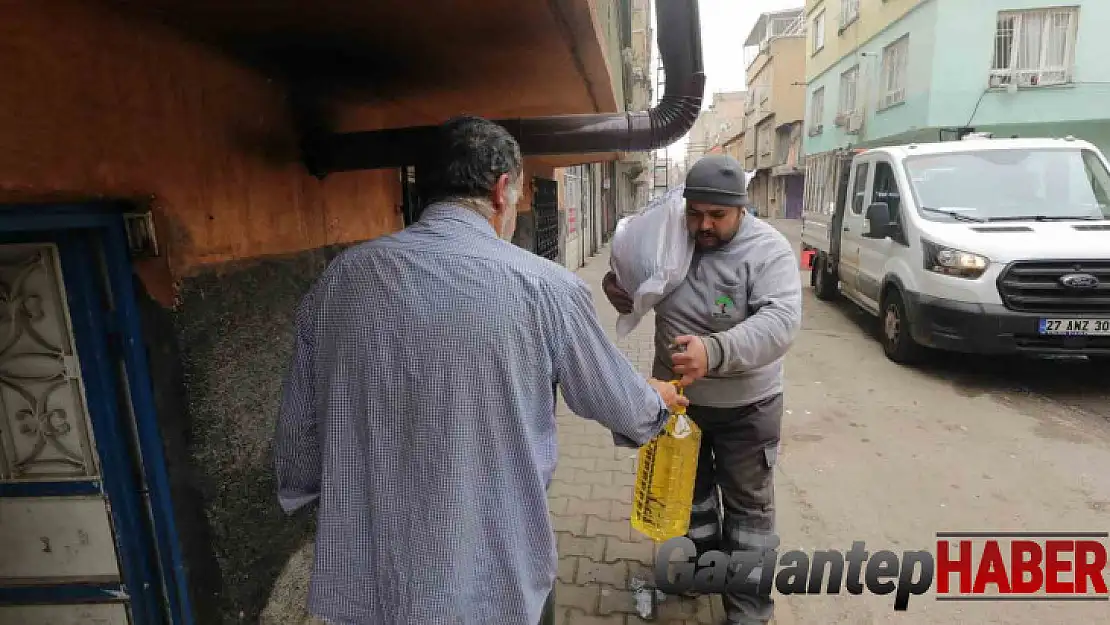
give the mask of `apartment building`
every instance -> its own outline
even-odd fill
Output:
[[[555,260],[572,270],[584,265],[610,238],[620,217],[646,204],[651,184],[651,155],[647,152],[618,152],[583,155],[561,159],[566,166],[556,168],[553,176],[558,188],[548,196],[558,207],[558,250]],[[638,111],[651,108],[653,93],[653,75],[651,61],[654,44],[652,23],[652,0],[596,0],[594,4],[601,31],[605,34],[606,57],[612,72],[611,85],[625,110]]]
[[[626,42],[621,51],[624,69],[627,108],[634,111],[645,110],[651,106],[656,95],[654,86],[656,77],[652,65],[655,37],[652,26],[653,0],[621,0],[628,8],[630,18],[622,22],[628,29],[627,37],[621,40]],[[649,201],[653,183],[652,168],[655,160],[650,152],[621,153],[621,159],[617,166],[619,183],[626,188],[617,196],[617,207],[618,217],[634,213]]]
[[[749,94],[745,91],[715,92],[709,107],[702,112],[694,126],[688,134],[685,156],[685,165],[687,169],[703,156],[710,153],[714,147],[720,146],[724,140],[740,131],[746,115],[746,104]]]
[[[801,167],[801,133],[805,112],[806,25],[803,8],[794,9],[765,13],[760,16],[745,41],[748,91],[742,134],[725,142],[725,151],[741,157],[747,171],[756,171],[748,190],[761,216],[800,218],[802,210],[803,183]]]
[[[1101,31],[1110,21],[1110,3],[1105,0],[1071,0],[1063,4],[1035,0],[808,0],[804,9],[810,32],[807,53],[807,109],[804,148],[808,155],[842,147],[949,140],[971,129],[1006,137],[1077,136],[1110,150],[1110,124],[1105,103],[1110,95],[1110,66],[1104,60],[1110,44]]]

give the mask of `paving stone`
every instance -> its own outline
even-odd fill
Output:
[[[633,560],[650,566],[654,561],[654,543],[649,540],[644,540],[631,542],[609,537],[605,539],[606,543],[605,550],[605,561],[612,562],[619,560]]]
[[[599,461],[595,458],[589,457],[583,458],[560,458],[558,461],[558,467],[565,467],[573,469],[579,469],[592,471],[596,469],[607,470],[613,470],[608,466],[603,468],[598,466]],[[605,460],[608,462],[615,462],[613,461]]]
[[[563,625],[625,625],[624,615],[616,614],[605,616],[600,616],[593,614],[587,614],[579,610],[569,610],[567,616],[567,620]]]
[[[559,453],[561,458],[569,457],[572,458],[594,458],[599,457],[597,448],[586,447],[575,445],[564,445],[560,442],[559,447]]]
[[[555,589],[555,605],[583,610],[587,614],[596,614],[600,596],[600,586],[583,586],[571,584],[557,583]]]
[[[610,586],[620,589],[627,589],[628,577],[628,563],[623,561],[612,563],[596,562],[587,558],[577,558],[577,572],[574,582],[580,585],[597,584]]]
[[[634,474],[636,469],[636,460],[627,458],[619,459],[600,458],[595,461],[595,467],[589,467],[600,470],[620,472],[625,472],[630,474]],[[564,461],[559,460],[560,464]]]
[[[567,533],[558,533],[558,552],[560,557],[573,556],[580,556],[589,558],[595,561],[602,561],[606,550],[606,539],[599,537],[585,537],[577,536]]]
[[[694,622],[698,613],[701,601],[708,605],[709,598],[688,599],[678,597],[668,596],[665,601],[659,604],[657,608],[656,617],[663,620],[670,619],[682,619]]]
[[[583,499],[589,499],[595,487],[588,484],[577,484],[565,482],[558,480],[553,480],[548,493],[549,497],[573,497]]]
[[[607,499],[631,504],[634,489],[626,486],[617,486],[595,484],[591,486],[591,497],[595,499]]]
[[[609,518],[612,502],[605,499],[569,499],[565,514],[584,517],[588,515],[592,515]]]
[[[572,420],[560,420],[557,424],[557,432],[560,434],[584,434],[588,432],[587,427],[587,422],[578,417]]]
[[[713,600],[707,599],[700,602],[695,617],[696,622],[703,625],[715,625],[721,621],[721,619],[713,604]]]
[[[576,536],[584,536],[588,535],[587,528],[587,518],[580,516],[571,516],[557,515],[552,517],[552,526],[555,532],[563,532],[572,534]]]
[[[559,463],[551,480],[569,484],[579,484],[578,475],[578,469]]]
[[[599,605],[598,612],[603,615],[615,613],[637,614],[634,595],[631,591],[625,590],[602,588]]]
[[[561,582],[569,584],[575,583],[578,566],[579,558],[573,557],[566,557],[559,560],[558,565],[557,579]]]
[[[638,456],[638,451],[634,449],[613,446],[611,457],[616,460],[628,460],[635,462]]]
[[[555,515],[566,514],[566,512],[570,499],[566,497],[548,497],[548,504],[549,512]]]
[[[598,435],[607,438],[605,439],[611,441],[612,436],[610,431],[599,423],[595,421],[591,421],[582,419],[584,433]]]
[[[637,615],[628,615],[626,618],[626,625],[698,625],[697,622],[684,619],[664,619],[656,616],[655,620],[650,621],[642,619]],[[723,623],[723,620],[718,622]]]
[[[627,520],[631,519],[632,505],[628,503],[620,501],[609,501],[610,511],[608,517],[611,520]]]
[[[630,489],[635,486],[636,476],[633,472],[615,471],[611,472],[612,485],[617,486],[622,486]]]
[[[610,521],[597,516],[588,516],[586,519],[586,535],[593,536],[610,536],[631,542],[632,538],[631,534],[632,530],[630,523],[627,521]]]
[[[614,472],[610,471],[589,471],[580,469],[576,471],[575,483],[607,486],[614,485]]]

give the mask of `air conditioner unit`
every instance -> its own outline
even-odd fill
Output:
[[[847,116],[845,131],[849,134],[858,134],[862,128],[863,122],[863,116],[861,112],[854,112]]]
[[[880,108],[886,108],[904,101],[905,95],[905,89],[898,89],[898,90],[888,93],[881,97],[880,102]]]
[[[1012,77],[1007,73],[995,73],[990,76],[989,85],[990,88],[1000,88],[1008,86],[1012,83]]]

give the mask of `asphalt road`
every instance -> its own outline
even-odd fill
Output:
[[[878,324],[845,300],[828,304],[814,298],[805,275],[804,328],[787,361],[786,414],[777,486],[778,520],[784,550],[849,549],[854,541],[865,540],[868,551],[936,550],[936,531],[1109,531],[1110,525],[1110,374],[1085,361],[994,359],[939,354],[923,367],[901,367],[886,359],[877,340]],[[907,612],[893,611],[893,595],[851,594],[775,596],[782,608],[776,624],[1016,624],[1110,623],[1110,602],[938,602],[935,585],[924,596],[911,597]],[[797,243],[797,221],[775,224]]]

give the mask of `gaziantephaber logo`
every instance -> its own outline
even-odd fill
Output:
[[[907,611],[910,595],[924,595],[935,583],[935,599],[941,601],[1109,601],[1106,532],[1060,533],[1000,532],[937,532],[936,555],[927,550],[896,552],[888,550],[869,552],[864,541],[855,541],[847,552],[820,550],[810,555],[798,549],[779,554],[776,548],[733,552],[709,551],[698,556],[693,542],[684,536],[666,541],[657,553],[655,576],[658,589],[669,594],[681,594],[692,590],[701,593],[719,593],[747,588],[766,596],[774,589],[780,594],[839,594],[844,587],[849,594],[894,594],[894,611]]]
[[[937,599],[942,600],[1018,600],[1041,601],[1070,600],[1110,600],[1106,583],[1107,563],[1107,546],[1103,543],[1109,533],[967,533],[946,532],[937,534]]]

